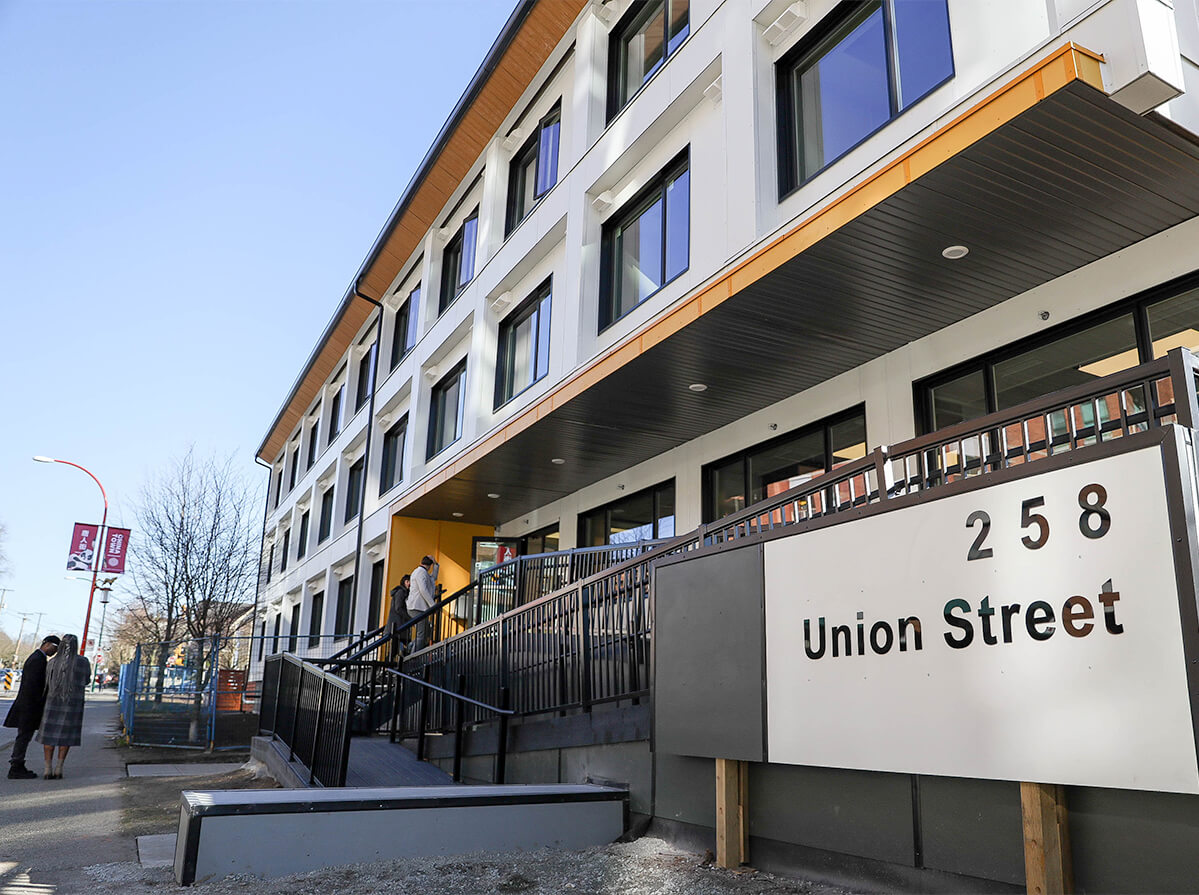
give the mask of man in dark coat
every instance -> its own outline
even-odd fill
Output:
[[[18,729],[10,760],[9,779],[35,779],[38,775],[25,767],[25,759],[27,748],[41,722],[46,698],[46,672],[48,659],[56,653],[60,642],[58,637],[52,635],[45,638],[38,649],[33,652],[24,663],[18,693],[4,721],[4,727]]]

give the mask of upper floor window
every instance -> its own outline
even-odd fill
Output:
[[[689,267],[689,174],[687,153],[685,153],[604,224],[601,243],[600,310],[599,326],[601,330],[622,317]]]
[[[534,132],[513,158],[510,169],[507,206],[506,235],[512,231],[529,213],[540,198],[557,183],[561,112],[559,103],[540,121]]]
[[[421,289],[419,282],[411,291],[403,304],[397,309],[394,319],[389,368],[393,370],[415,345]]]
[[[306,464],[306,470],[311,469],[315,462],[319,453],[319,416],[314,416],[309,431],[309,437]]]
[[[309,535],[310,515],[310,511],[305,510],[300,517],[298,534],[297,551],[297,560],[302,559],[306,554]]]
[[[315,647],[320,645],[324,611],[324,591],[313,594],[311,605],[308,646]]]
[[[652,0],[652,2],[634,2],[610,35],[609,46],[609,65],[607,117],[610,121],[658,70],[689,34],[689,0]]]
[[[776,68],[777,83],[780,196],[791,192],[949,78],[954,74],[946,0],[844,0],[781,60]]]
[[[333,486],[322,492],[318,530],[318,544],[323,542],[330,536],[331,532],[335,492]]]
[[[866,453],[865,408],[860,406],[854,409],[769,440],[703,467],[703,510],[705,522],[710,522],[788,490],[848,462],[861,458]]]
[[[439,298],[439,313],[444,312],[466,285],[474,277],[479,208],[475,207],[459,229],[447,244],[444,252],[441,279],[441,292]]]
[[[281,572],[287,569],[290,549],[291,533],[290,528],[284,532],[282,541],[280,567]]]
[[[362,504],[364,477],[364,458],[360,458],[349,467],[347,486],[345,511],[343,521],[349,523],[358,513]]]
[[[289,491],[295,488],[298,473],[300,448],[298,440],[294,445],[290,457]]]
[[[266,567],[266,583],[270,583],[272,579],[275,553],[275,545],[273,542],[270,544]]]
[[[406,414],[385,432],[383,440],[379,490],[380,496],[403,480],[402,467],[407,425],[408,419]]]
[[[372,342],[371,346],[363,355],[359,362],[357,380],[355,400],[355,412],[361,409],[367,402],[373,387],[376,361],[377,342]]]
[[[545,376],[548,370],[550,331],[551,283],[547,280],[500,324],[498,340],[495,407],[499,407]]]
[[[342,420],[342,406],[345,389],[345,384],[343,381],[336,389],[330,402],[329,431],[327,439],[327,444],[331,444],[340,432]]]
[[[432,389],[427,447],[427,458],[432,458],[462,436],[465,404],[466,363],[464,359]]]
[[[275,482],[274,507],[275,509],[279,506],[282,494],[282,487],[284,475],[282,461],[276,477]]]

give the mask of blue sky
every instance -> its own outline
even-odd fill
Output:
[[[43,612],[42,631],[81,633],[89,584],[63,577],[72,523],[99,521],[100,492],[81,471],[31,462],[37,453],[85,464],[103,480],[112,504],[109,521],[133,527],[133,505],[144,480],[194,445],[199,454],[229,455],[260,485],[266,472],[253,464],[253,451],[390,210],[513,8],[513,0],[339,0],[335,2],[166,0],[61,2],[0,0],[0,375],[5,395],[0,441],[0,512],[10,569],[0,587],[9,588],[0,627],[15,637],[22,612]]]

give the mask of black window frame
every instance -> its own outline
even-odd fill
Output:
[[[271,655],[279,653],[279,646],[280,632],[282,613],[280,612],[274,614],[274,621],[272,637],[272,644]]]
[[[587,519],[599,513],[604,513],[604,526],[606,533],[611,531],[611,511],[620,504],[633,501],[647,494],[651,495],[654,511],[652,540],[658,540],[661,536],[658,529],[660,515],[659,508],[661,492],[668,488],[672,490],[675,509],[672,515],[675,520],[675,529],[677,533],[678,502],[676,479],[673,477],[580,513],[577,518],[577,544],[584,547],[591,546],[586,543]],[[611,545],[610,540],[606,540],[604,545]]]
[[[381,559],[372,563],[369,587],[368,615],[367,628],[372,630],[379,625],[382,611],[382,599],[385,581],[385,560]]]
[[[430,408],[426,448],[426,461],[431,460],[462,439],[465,419],[466,379],[467,359],[463,358],[440,380],[432,387],[430,395]],[[442,418],[444,403],[439,401],[440,397],[449,391],[449,382],[461,376],[459,411],[458,415],[462,426],[456,426],[456,436],[451,440],[441,445],[435,444],[441,428],[437,423]]]
[[[299,523],[299,531],[297,541],[297,560],[304,558],[307,553],[307,544],[309,536],[310,518],[310,510],[305,509],[301,515]]]
[[[290,551],[291,533],[291,529],[289,528],[283,531],[281,547],[280,572],[286,571],[288,564],[288,555]]]
[[[297,650],[299,643],[299,635],[301,608],[301,603],[298,602],[292,605],[288,628],[288,651],[294,654]]]
[[[333,443],[341,432],[344,412],[344,396],[346,385],[344,379],[337,388],[330,399],[329,428],[326,440],[327,447]]]
[[[598,332],[602,332],[642,305],[688,271],[690,267],[691,218],[690,185],[690,145],[679,153],[641,190],[603,223],[601,230],[601,254],[599,320]],[[620,297],[617,291],[622,278],[617,274],[616,235],[659,200],[663,203],[661,244],[662,284],[622,314],[616,315]],[[688,175],[687,264],[670,278],[665,278],[668,262],[667,241],[670,228],[667,210],[667,193],[669,186],[684,174]]]
[[[335,485],[332,485],[321,493],[321,507],[318,522],[318,545],[328,540],[332,532],[332,519],[335,507]]]
[[[825,473],[833,470],[832,430],[836,425],[858,418],[862,419],[865,444],[869,444],[865,403],[861,403],[766,440],[746,447],[705,464],[701,467],[701,514],[704,525],[726,517],[715,515],[715,495],[713,474],[717,469],[739,459],[744,465],[743,475],[747,505],[752,488],[750,477],[749,460],[755,454],[823,430]]]
[[[272,580],[276,544],[273,540],[269,546],[268,555],[266,565],[265,583],[269,584]]]
[[[377,364],[377,341],[372,341],[370,346],[359,360],[358,366],[355,399],[355,414],[363,408],[368,402],[373,388]]]
[[[512,158],[509,167],[509,177],[506,209],[505,240],[558,182],[558,167],[561,138],[561,99],[559,99],[545,116],[540,119],[534,131]],[[540,150],[542,132],[556,123],[559,128],[559,137],[555,147],[555,180],[539,193],[536,186],[543,161]],[[526,182],[525,174],[531,170],[534,181],[533,198],[528,208],[522,208]]]
[[[351,575],[338,581],[337,586],[335,609],[334,628],[333,633],[336,639],[344,639],[352,636],[353,618],[353,600],[355,581],[355,576]],[[344,630],[338,631],[338,625],[344,625]]]
[[[379,495],[381,496],[403,481],[403,455],[406,443],[409,415],[405,414],[384,432],[381,453]]]
[[[670,48],[671,38],[669,34],[672,0],[635,0],[609,34],[606,112],[606,126],[666,67],[669,61],[690,38],[690,3],[688,10],[686,32],[682,40],[674,49]],[[631,92],[625,82],[626,39],[642,24],[654,15],[659,7],[663,8],[664,33],[663,38],[663,58],[656,70]]]
[[[410,290],[406,299],[396,310],[393,320],[392,339],[389,370],[394,370],[413,349],[416,342],[417,321],[416,317],[419,312],[419,304],[421,296],[421,283],[417,282],[415,286]]]
[[[545,373],[520,386],[519,390],[512,390],[514,374],[511,337],[517,327],[535,313],[540,313],[543,303],[548,299],[547,315],[550,319],[548,326],[552,326],[552,275],[542,283],[499,323],[497,337],[495,390],[493,410],[498,410],[503,406],[518,397],[548,375],[548,354],[553,334],[549,335],[544,346],[540,343],[541,323],[534,330],[534,345],[533,354],[535,371],[542,351],[546,352],[547,367]]]
[[[346,500],[342,523],[348,524],[357,516],[362,507],[365,485],[365,456],[361,456],[349,466],[347,473]]]
[[[306,466],[306,472],[313,467],[320,453],[319,447],[320,419],[318,414],[309,428],[309,439]]]
[[[786,198],[922,101],[956,76],[953,49],[952,29],[949,33],[950,70],[948,75],[905,106],[900,106],[899,83],[896,73],[898,50],[895,40],[892,0],[843,0],[775,63],[776,103],[776,131],[778,158],[778,188],[780,201]],[[831,40],[852,22],[854,27],[869,18],[876,6],[883,10],[888,84],[889,115],[887,119],[837,156],[824,161],[820,168],[805,175],[800,169],[798,146],[801,136],[795,114],[794,73],[826,55],[828,51],[841,42]],[[853,28],[848,28],[842,38],[850,34]]]
[[[298,440],[290,454],[290,465],[289,485],[288,489],[289,493],[295,488],[297,481],[299,462],[300,445]]]
[[[313,594],[310,606],[310,619],[308,635],[308,648],[319,647],[321,639],[323,624],[324,602],[325,591],[321,590]]]
[[[277,509],[281,501],[283,480],[284,476],[284,468],[285,460],[282,460],[275,479],[275,490],[273,508]]]
[[[974,372],[982,372],[986,414],[997,412],[998,401],[994,375],[995,365],[1130,314],[1133,320],[1138,365],[1153,360],[1152,334],[1149,325],[1149,307],[1199,288],[1199,270],[1190,273],[1105,306],[981,354],[913,382],[914,405],[917,431],[922,435],[932,432],[933,417],[932,390]]]
[[[475,277],[478,266],[478,224],[480,208],[477,204],[474,209],[465,217],[454,235],[447,243],[443,252],[438,312],[439,316],[447,310]],[[472,219],[475,223],[475,249],[473,255],[473,265],[469,275],[464,281],[462,278],[462,263],[465,257],[464,247],[466,226]]]

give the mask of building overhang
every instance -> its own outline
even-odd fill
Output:
[[[392,513],[499,524],[621,471],[1053,279],[1199,215],[1199,146],[1161,121],[1136,115],[1104,94],[1099,56],[1070,43],[1056,50],[851,190],[700,289],[560,384],[532,406],[392,502]],[[948,262],[941,251],[956,243],[971,247],[967,258]],[[696,382],[711,386],[700,395],[687,389]]]
[[[255,454],[259,459],[272,463],[319,394],[322,387],[376,308],[357,296],[357,292],[379,301],[414,253],[444,207],[574,23],[589,0],[520,0],[396,205],[299,374]]]

